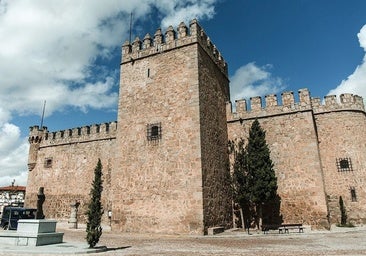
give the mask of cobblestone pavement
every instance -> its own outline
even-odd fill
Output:
[[[274,232],[266,235],[254,232],[250,235],[240,231],[227,232],[213,236],[146,235],[136,234],[118,234],[114,232],[104,232],[98,245],[103,245],[107,246],[108,250],[97,254],[103,256],[126,255],[150,255],[199,256],[214,255],[218,256],[223,255],[227,256],[238,255],[282,255],[366,255],[366,227],[364,228],[336,228],[330,232],[328,231],[305,231],[305,233],[301,233],[279,234]],[[58,231],[65,232],[64,241],[68,243],[81,243],[85,242],[85,230],[72,230],[66,229]],[[38,253],[33,253],[36,249],[26,255],[42,255]],[[8,253],[4,254],[0,252],[0,255],[17,255]]]

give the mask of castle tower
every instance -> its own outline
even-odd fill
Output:
[[[364,178],[366,175],[366,114],[363,99],[357,95],[347,94],[341,94],[339,98],[334,95],[325,96],[324,104],[314,104],[314,112],[319,138],[319,147],[324,173],[325,185],[329,207],[331,223],[339,223],[341,217],[339,203],[339,198],[341,195],[347,211],[348,221],[355,224],[362,224],[366,223],[366,194]],[[320,102],[320,99],[313,99],[314,103]]]
[[[141,42],[138,37],[132,43],[126,42],[122,47],[120,94],[118,110],[118,122],[116,160],[112,174],[112,229],[130,232],[179,233],[204,234],[208,227],[217,226],[229,227],[231,220],[231,208],[227,146],[226,103],[229,99],[229,84],[227,66],[221,55],[202,30],[197,21],[193,20],[188,27],[182,22],[176,31],[170,26],[164,34],[158,29],[152,39],[148,33]]]
[[[43,138],[43,134],[48,132],[47,131],[47,127],[42,127],[44,128],[40,129],[39,126],[32,126],[34,127],[30,127],[30,131],[28,140],[30,145],[28,159],[28,171],[32,171],[36,165],[37,161],[38,151]]]

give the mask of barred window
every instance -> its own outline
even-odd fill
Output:
[[[352,202],[357,202],[357,198],[356,191],[355,187],[350,187],[351,198]]]
[[[350,158],[337,158],[336,161],[337,168],[339,172],[353,171],[351,160]]]
[[[48,157],[50,158],[45,158],[44,165],[45,168],[51,168],[52,167],[53,159],[52,157]]]
[[[150,141],[157,141],[161,139],[162,137],[162,132],[161,123],[159,122],[160,123],[147,124],[147,140]]]

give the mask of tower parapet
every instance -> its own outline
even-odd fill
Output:
[[[38,125],[30,128],[29,142],[32,144],[38,142],[38,148],[43,147],[61,145],[69,144],[86,142],[100,140],[110,140],[115,139],[116,135],[117,127],[117,122],[108,122],[110,123],[95,124],[88,126],[79,127],[63,130],[53,132],[49,132],[45,126],[43,130],[41,130],[43,137],[37,136]]]
[[[190,22],[189,29],[183,21],[178,25],[177,31],[171,26],[169,26],[164,34],[160,28],[155,32],[153,40],[149,34],[146,34],[142,42],[139,37],[136,37],[133,42],[126,41],[122,46],[122,63],[134,62],[135,60],[158,54],[187,45],[197,43],[201,46],[226,76],[228,76],[227,64],[221,54],[214,45],[195,19]]]
[[[40,127],[36,125],[29,128],[30,131],[28,140],[30,144],[28,159],[28,170],[31,171],[33,170],[37,162],[38,150],[47,133],[47,127]]]
[[[235,102],[236,112],[232,111],[231,103],[228,103],[227,110],[227,120],[232,121],[249,118],[254,118],[264,116],[270,116],[303,111],[312,111],[316,114],[319,113],[335,111],[361,111],[365,112],[365,108],[363,98],[357,95],[350,94],[348,93],[340,95],[340,102],[335,95],[324,96],[324,103],[318,98],[311,98],[309,90],[307,88],[298,90],[299,102],[296,103],[293,92],[285,92],[281,94],[282,105],[278,103],[276,94],[265,95],[265,105],[262,106],[262,97],[251,97],[250,100],[249,108],[247,108],[247,100],[236,100]]]

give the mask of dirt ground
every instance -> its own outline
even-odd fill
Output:
[[[104,232],[98,245],[105,245],[109,248],[107,252],[98,253],[98,255],[170,255],[178,256],[207,255],[223,255],[227,256],[236,255],[285,255],[366,255],[366,227],[356,228],[339,228],[335,227],[330,231],[314,231],[306,230],[302,233],[279,234],[275,231],[265,235],[259,232],[252,231],[251,235],[241,231],[235,231],[222,233],[214,236],[175,236],[126,234],[117,234],[113,232]],[[84,241],[85,231],[81,230],[64,230],[65,234],[64,241]]]
[[[107,251],[96,253],[94,255],[109,256],[123,255],[136,256],[152,255],[173,256],[206,256],[213,255],[217,256],[256,255],[270,255],[274,256],[305,255],[366,255],[366,227],[348,228],[339,228],[335,227],[330,231],[312,231],[307,227],[303,233],[293,232],[289,234],[278,234],[278,231],[272,231],[268,234],[263,234],[252,230],[250,235],[243,231],[239,230],[229,232],[225,232],[214,236],[194,236],[172,235],[144,234],[120,234],[112,231],[104,230],[103,234],[100,241],[97,246],[107,246]],[[0,245],[0,255],[26,255],[28,256],[78,254],[79,255],[92,255],[85,240],[85,228],[81,228],[76,230],[58,226],[57,231],[64,232],[64,243],[55,245],[32,247],[21,247]]]

